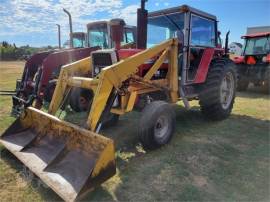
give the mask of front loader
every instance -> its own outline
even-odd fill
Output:
[[[105,181],[114,175],[116,169],[113,140],[98,134],[111,115],[118,117],[126,113],[137,110],[141,112],[141,117],[139,123],[139,140],[145,149],[156,149],[168,143],[173,136],[176,122],[175,115],[172,105],[182,100],[188,109],[190,100],[198,100],[203,114],[211,120],[223,120],[229,116],[234,104],[236,84],[236,72],[234,64],[228,59],[224,49],[220,48],[218,43],[217,20],[215,16],[185,5],[178,7],[149,13],[143,25],[147,24],[147,30],[137,31],[148,35],[141,37],[148,39],[140,41],[140,49],[122,49],[100,50],[92,52],[89,61],[82,60],[64,66],[61,71],[48,113],[29,107],[24,112],[6,131],[1,138],[0,142],[66,201],[73,201],[81,198],[95,186]],[[55,115],[73,87],[77,87],[92,91],[93,95],[89,113],[85,129],[59,119]],[[116,20],[113,25],[112,36],[118,48],[123,35],[123,24]],[[75,76],[78,72],[85,71],[90,65],[92,69],[92,77]],[[137,28],[144,29],[145,25]],[[144,19],[142,14],[140,20]]]

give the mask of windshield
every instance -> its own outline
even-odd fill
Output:
[[[268,54],[270,51],[269,37],[260,37],[256,38],[252,38],[246,39],[246,42],[244,54],[247,55],[253,55]]]
[[[101,24],[99,25],[94,26],[90,28],[89,27],[88,33],[88,37],[89,47],[93,47],[98,46],[104,49],[109,48],[108,35],[107,25],[105,24]]]
[[[183,33],[184,25],[184,14],[182,13],[173,13],[175,14],[170,14],[166,16],[165,15],[154,17],[149,17],[148,20],[147,42],[147,47],[149,48],[162,42],[166,40],[177,36],[177,31],[180,29]]]
[[[85,39],[80,37],[73,37],[73,47],[76,48],[80,48],[85,47]]]

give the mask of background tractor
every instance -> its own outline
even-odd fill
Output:
[[[242,37],[245,41],[245,43],[243,51],[242,56],[236,57],[235,56],[234,61],[237,65],[238,75],[239,73],[238,90],[243,91],[247,89],[249,83],[253,83],[256,86],[261,86],[263,89],[263,91],[269,93],[270,87],[270,81],[269,83],[270,77],[270,27],[259,27],[258,29],[252,28],[254,29],[248,28],[248,34]]]
[[[111,28],[110,25],[110,21],[99,21],[92,23],[87,24],[87,34],[80,32],[71,33],[73,43],[73,48],[67,49],[62,49],[54,51],[48,51],[32,55],[26,62],[21,79],[17,80],[16,85],[16,91],[2,91],[2,94],[12,95],[13,103],[12,115],[18,115],[24,107],[32,105],[35,100],[35,107],[39,109],[42,107],[44,101],[50,102],[55,88],[57,79],[59,75],[62,66],[81,59],[89,57],[91,52],[100,48],[110,48],[114,47],[114,43],[111,39],[110,32]],[[85,108],[84,105],[86,99],[87,101],[89,96],[86,91],[73,89],[70,101],[71,102],[71,106],[75,111],[79,111]],[[125,26],[124,38],[120,45],[126,47],[132,47],[136,39],[136,26]],[[84,73],[91,75],[91,69],[88,68]]]
[[[26,108],[24,112],[4,133],[1,137],[1,143],[65,200],[72,201],[79,199],[96,186],[114,175],[116,171],[114,146],[113,140],[97,133],[107,123],[109,116],[116,123],[119,116],[137,110],[141,112],[141,117],[139,123],[139,140],[145,149],[156,149],[168,143],[173,135],[176,122],[175,115],[172,105],[182,100],[186,108],[189,108],[189,100],[199,100],[202,113],[208,118],[214,120],[222,120],[229,116],[233,107],[237,82],[236,70],[234,63],[230,61],[218,42],[217,20],[215,16],[186,5],[149,13],[145,9],[144,0],[138,12],[138,32],[137,49],[121,49],[121,41],[123,40],[124,24],[122,20],[112,20],[111,25],[111,35],[116,48],[112,49],[92,51],[90,58],[75,62],[64,66],[61,70],[49,109],[47,113],[31,107]],[[86,129],[60,119],[55,116],[73,87],[89,90],[93,93],[86,125]],[[92,70],[92,76],[75,76],[88,69],[90,65]]]
[[[76,48],[83,48],[88,46],[86,46],[87,42],[87,34],[83,32],[74,32],[72,33],[73,47]]]

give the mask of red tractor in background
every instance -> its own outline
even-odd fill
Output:
[[[42,107],[44,101],[50,102],[52,97],[58,76],[62,66],[84,58],[89,57],[92,51],[102,48],[113,48],[115,43],[111,40],[110,31],[110,21],[99,21],[97,22],[89,23],[87,26],[87,34],[82,32],[75,32],[71,34],[73,43],[73,48],[68,49],[52,50],[35,54],[28,59],[25,65],[21,80],[17,80],[15,93],[14,91],[2,91],[1,95],[5,94],[12,95],[13,103],[12,114],[17,116],[21,111],[21,109],[27,106],[31,106],[35,102],[35,107],[39,109]],[[134,43],[136,39],[136,26],[125,26],[125,39],[122,43],[123,46]],[[75,111],[80,111],[79,105],[80,100],[84,101],[88,96],[83,92],[73,92],[73,99],[70,100],[71,104]]]
[[[87,34],[84,32],[73,32],[72,34],[73,44],[73,48],[82,48],[87,47]]]
[[[266,31],[268,32],[251,33],[241,37],[245,40],[245,43],[243,51],[242,56],[236,57],[233,59],[237,67],[239,77],[237,90],[241,91],[245,91],[248,87],[249,83],[253,83],[256,86],[261,86],[264,92],[269,93],[270,87],[270,81],[269,83],[270,77],[270,31]]]

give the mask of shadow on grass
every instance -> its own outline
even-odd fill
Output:
[[[134,200],[138,201],[155,200],[187,200],[191,201],[240,200],[248,201],[253,200],[262,200],[269,199],[269,174],[268,170],[269,166],[269,121],[262,120],[247,116],[232,114],[229,119],[219,122],[213,122],[204,119],[197,107],[193,107],[189,112],[180,107],[176,108],[177,120],[176,130],[173,139],[168,145],[160,149],[146,153],[139,144],[137,135],[138,127],[139,113],[132,113],[121,117],[117,125],[103,130],[99,133],[111,138],[115,141],[116,149],[116,159],[120,183],[115,185],[114,196],[105,188],[100,186],[93,192],[88,195],[85,200],[102,201],[107,201],[118,200],[125,201]],[[2,159],[20,173],[23,167],[14,156],[5,150],[3,150]],[[41,187],[37,190],[45,201],[57,201],[61,200],[52,190]],[[30,183],[34,187],[37,179]]]
[[[18,173],[22,179],[23,180],[30,186],[31,186],[31,190],[32,190],[39,193],[41,197],[44,201],[62,201],[62,199],[51,189],[46,185],[25,166],[11,153],[6,149],[2,148],[2,151],[0,147],[1,159],[1,160],[5,162],[7,164]],[[20,182],[15,182],[18,183]]]
[[[270,164],[269,159],[269,121],[262,120],[247,116],[232,114],[230,118],[220,122],[216,122],[205,120],[196,106],[188,111],[177,108],[177,125],[175,134],[169,145],[157,150],[145,153],[138,152],[136,132],[138,125],[127,122],[126,126],[117,126],[112,128],[114,134],[113,138],[116,142],[117,146],[117,150],[128,156],[125,160],[120,154],[117,159],[118,167],[120,171],[119,175],[121,182],[115,191],[115,196],[119,201],[139,200],[137,201],[154,200],[208,201],[225,200],[241,200],[245,201],[256,200],[269,200],[269,175],[268,168]],[[89,200],[103,200],[103,197],[97,199],[95,195],[89,194]],[[122,139],[125,133],[128,137]],[[131,115],[128,119],[133,119]],[[126,123],[124,119],[122,123]]]
[[[261,98],[265,99],[269,99],[270,97],[269,93],[265,92],[262,87],[258,87],[251,85],[250,84],[246,91],[237,92],[237,97],[249,98],[256,99],[260,98],[261,100]]]

